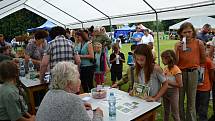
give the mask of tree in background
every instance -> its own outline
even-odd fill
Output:
[[[36,27],[41,25],[47,20],[43,18],[32,12],[27,10],[28,9],[22,9],[18,11],[5,17],[1,19],[0,20],[0,33],[4,34],[6,38],[6,40],[10,41],[10,40],[16,36],[26,34],[27,30],[27,29]]]

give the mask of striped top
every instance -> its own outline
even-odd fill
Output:
[[[60,36],[58,36],[53,40],[48,43],[48,47],[46,53],[44,53],[50,56],[49,58],[50,64],[50,69],[52,69],[58,62],[65,61],[69,61],[74,62],[74,49],[72,45],[72,41],[67,39],[62,35]]]

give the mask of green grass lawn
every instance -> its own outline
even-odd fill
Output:
[[[177,41],[178,40],[160,40],[160,53],[161,53],[165,50],[170,49],[174,49],[174,46]],[[126,71],[128,68],[127,61],[128,53],[130,50],[130,48],[131,44],[123,44],[121,51],[123,53],[124,53],[126,61],[123,66],[123,74],[127,72]],[[162,121],[163,119],[163,107],[161,106],[162,107],[158,108],[157,112],[157,116],[156,121]],[[107,73],[106,76],[106,81],[105,85],[111,85],[111,82],[110,73]],[[212,102],[210,102],[208,114],[209,118],[212,114]],[[126,84],[122,86],[121,89],[121,90],[126,91],[128,89],[128,85]],[[157,44],[155,40],[155,49],[158,54]],[[163,68],[162,60],[161,62],[160,60],[161,66]],[[111,54],[112,50],[111,51],[110,49],[109,54]],[[173,119],[169,120],[172,121],[173,121]],[[158,60],[157,61],[158,63]]]

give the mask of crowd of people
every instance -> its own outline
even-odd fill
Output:
[[[213,92],[213,116],[209,119],[214,121],[215,103],[215,86],[213,83],[215,79],[214,74],[215,67],[213,62],[215,46],[210,40],[208,33],[212,29],[209,24],[204,25],[200,33],[196,33],[195,29],[191,23],[187,22],[181,25],[178,33],[180,40],[175,45],[174,50],[164,50],[161,55],[162,61],[165,66],[163,69],[156,63],[156,55],[154,49],[154,39],[147,29],[142,32],[141,27],[137,26],[136,31],[132,37],[134,42],[131,46],[131,52],[128,53],[127,64],[130,66],[123,76],[123,65],[126,61],[125,54],[121,52],[121,48],[118,42],[112,44],[111,40],[107,35],[104,27],[92,27],[88,29],[74,31],[70,34],[70,30],[58,26],[52,28],[49,32],[42,30],[36,31],[33,38],[29,40],[25,50],[24,59],[27,64],[30,58],[35,65],[35,69],[39,72],[39,79],[43,82],[46,71],[51,73],[51,78],[49,91],[45,95],[35,116],[28,113],[28,107],[25,102],[23,89],[18,85],[19,79],[19,72],[18,61],[19,56],[14,53],[9,43],[4,41],[4,36],[0,33],[0,78],[1,82],[0,89],[0,121],[46,121],[61,120],[65,121],[84,120],[103,121],[103,112],[99,107],[94,111],[92,120],[88,115],[86,110],[93,110],[90,104],[82,101],[78,95],[81,93],[90,93],[95,86],[104,84],[106,80],[106,73],[110,67],[111,77],[111,87],[116,88],[128,83],[128,92],[130,96],[135,96],[135,84],[140,84],[149,87],[147,94],[140,98],[147,101],[153,101],[162,102],[164,113],[163,120],[168,121],[170,114],[175,121],[209,121],[207,116],[211,89]],[[47,43],[46,39],[49,36],[52,40]],[[112,53],[108,54],[108,52],[112,47]]]

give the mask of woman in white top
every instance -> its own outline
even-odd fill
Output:
[[[154,40],[152,35],[150,33],[149,35],[149,31],[150,30],[146,29],[144,31],[144,36],[142,38],[142,44],[148,44],[150,42],[154,43]]]

